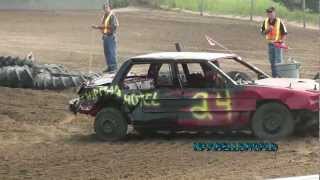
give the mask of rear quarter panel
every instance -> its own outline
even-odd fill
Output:
[[[259,86],[248,86],[246,89],[247,92],[252,92],[252,94],[256,94],[257,98],[257,101],[269,101],[267,100],[277,101],[281,103],[286,105],[290,110],[303,110],[318,111],[319,109],[319,104],[318,100],[319,100],[320,93],[312,92],[301,90],[297,90],[286,88],[261,87]]]

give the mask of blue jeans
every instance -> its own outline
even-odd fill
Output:
[[[114,35],[106,36],[108,35],[103,35],[103,42],[104,52],[106,63],[108,67],[107,71],[112,71],[117,70],[117,64],[116,55],[117,57],[116,50],[116,39]]]
[[[273,43],[269,43],[268,46],[269,61],[270,61],[272,73],[272,77],[277,77],[278,75],[276,67],[276,64],[281,63],[282,63],[283,59],[283,53],[281,48],[277,48]]]

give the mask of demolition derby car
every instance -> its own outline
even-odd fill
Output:
[[[70,101],[70,110],[75,113],[81,113],[95,116],[94,129],[98,137],[102,140],[118,140],[126,136],[129,123],[138,133],[147,134],[162,130],[173,131],[227,131],[250,130],[260,139],[276,139],[286,137],[297,131],[313,131],[318,134],[320,88],[318,83],[313,80],[307,79],[272,78],[264,72],[233,54],[212,53],[176,52],[164,52],[144,55],[131,58],[124,63],[116,74],[106,74],[102,77],[82,85],[78,93],[79,97]]]

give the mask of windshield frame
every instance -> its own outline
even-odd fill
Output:
[[[221,68],[214,64],[214,62],[225,61],[227,60],[234,61],[240,64],[253,71],[257,75],[258,79],[272,78],[271,77],[271,76],[266,73],[252,64],[251,64],[247,62],[242,60],[240,56],[239,58],[238,56],[236,57],[232,57],[216,59],[209,61],[209,64],[214,67],[214,68],[218,70],[219,74],[220,73],[231,82],[235,85],[240,86],[238,85],[243,85],[245,84],[241,84],[233,80],[228,74],[224,72]]]

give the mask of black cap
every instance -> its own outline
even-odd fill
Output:
[[[111,4],[112,5],[110,0],[106,0],[106,3],[105,1],[104,6],[110,6],[111,8]]]
[[[267,14],[268,13],[274,12],[275,10],[276,9],[272,6],[266,9]]]

